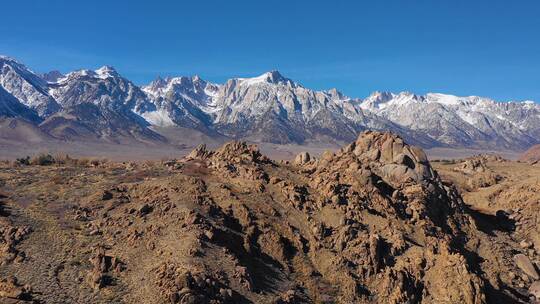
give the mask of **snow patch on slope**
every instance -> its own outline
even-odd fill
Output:
[[[175,126],[176,125],[170,117],[168,113],[165,109],[157,109],[159,110],[149,112],[141,113],[143,114],[135,113],[137,114],[144,118],[146,121],[152,125],[163,127]]]

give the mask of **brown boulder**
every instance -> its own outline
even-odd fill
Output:
[[[309,153],[307,152],[301,152],[295,157],[294,162],[295,165],[302,165],[308,163],[311,159],[311,157]]]
[[[423,179],[430,179],[434,177],[433,171],[430,167],[425,153],[419,148],[407,145],[399,136],[389,133],[368,131],[361,134],[355,143],[350,147],[354,147],[353,153],[362,160],[379,163],[384,177],[398,181],[410,179],[414,181],[419,181]]]
[[[534,266],[531,262],[528,257],[523,254],[518,254],[514,256],[514,260],[517,266],[527,275],[535,280],[539,280],[540,278],[540,277]]]
[[[206,145],[204,144],[200,144],[185,157],[188,159],[205,159],[212,155],[212,152],[208,150]]]
[[[540,301],[540,281],[536,281],[530,286],[528,291],[530,295],[535,297],[536,299]]]
[[[16,277],[11,277],[0,280],[0,298],[22,299],[28,296],[30,291],[30,287],[26,286],[21,286],[17,281]]]

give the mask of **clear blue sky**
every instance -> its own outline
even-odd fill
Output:
[[[231,77],[255,76],[269,70],[278,69],[286,76],[314,89],[338,88],[349,96],[364,97],[375,90],[398,91],[406,90],[418,93],[433,91],[461,95],[480,95],[502,100],[540,100],[540,1],[471,1],[408,0],[398,1],[236,1],[232,0],[200,1],[95,1],[20,1],[5,1],[1,4],[0,53],[17,58],[39,72],[55,69],[65,72],[81,68],[95,68],[106,64],[114,66],[124,75],[139,84],[147,83],[157,76],[198,74],[208,80],[219,82]]]

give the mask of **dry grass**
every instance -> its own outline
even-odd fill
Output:
[[[53,155],[49,153],[40,153],[33,156],[26,156],[18,158],[15,161],[11,162],[7,160],[1,162],[6,165],[11,165],[15,167],[22,166],[49,166],[53,165],[64,166],[95,167],[105,166],[111,162],[106,158],[74,158],[67,154],[57,154]]]

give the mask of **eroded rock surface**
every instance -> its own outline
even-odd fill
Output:
[[[32,296],[37,300],[91,303],[491,303],[504,294],[503,300],[526,301],[528,285],[519,290],[513,285],[497,279],[506,274],[487,272],[478,257],[481,241],[490,237],[480,231],[457,190],[451,183],[443,181],[430,164],[422,150],[409,145],[396,135],[378,132],[365,132],[354,142],[333,153],[328,151],[316,159],[306,154],[300,155],[292,164],[275,162],[262,155],[255,146],[240,142],[231,142],[214,151],[200,146],[184,159],[152,164],[111,164],[107,167],[6,168],[0,177],[5,180],[6,190],[18,189],[20,193],[32,194],[29,206],[16,203],[29,198],[10,192],[11,205],[29,227],[12,244],[13,250],[24,249],[28,258],[17,264],[11,260],[1,269],[0,274],[16,271],[19,279],[33,286]],[[61,174],[69,179],[53,180],[51,176]],[[511,265],[512,260],[501,254],[500,258]],[[17,229],[8,235],[17,235]]]

